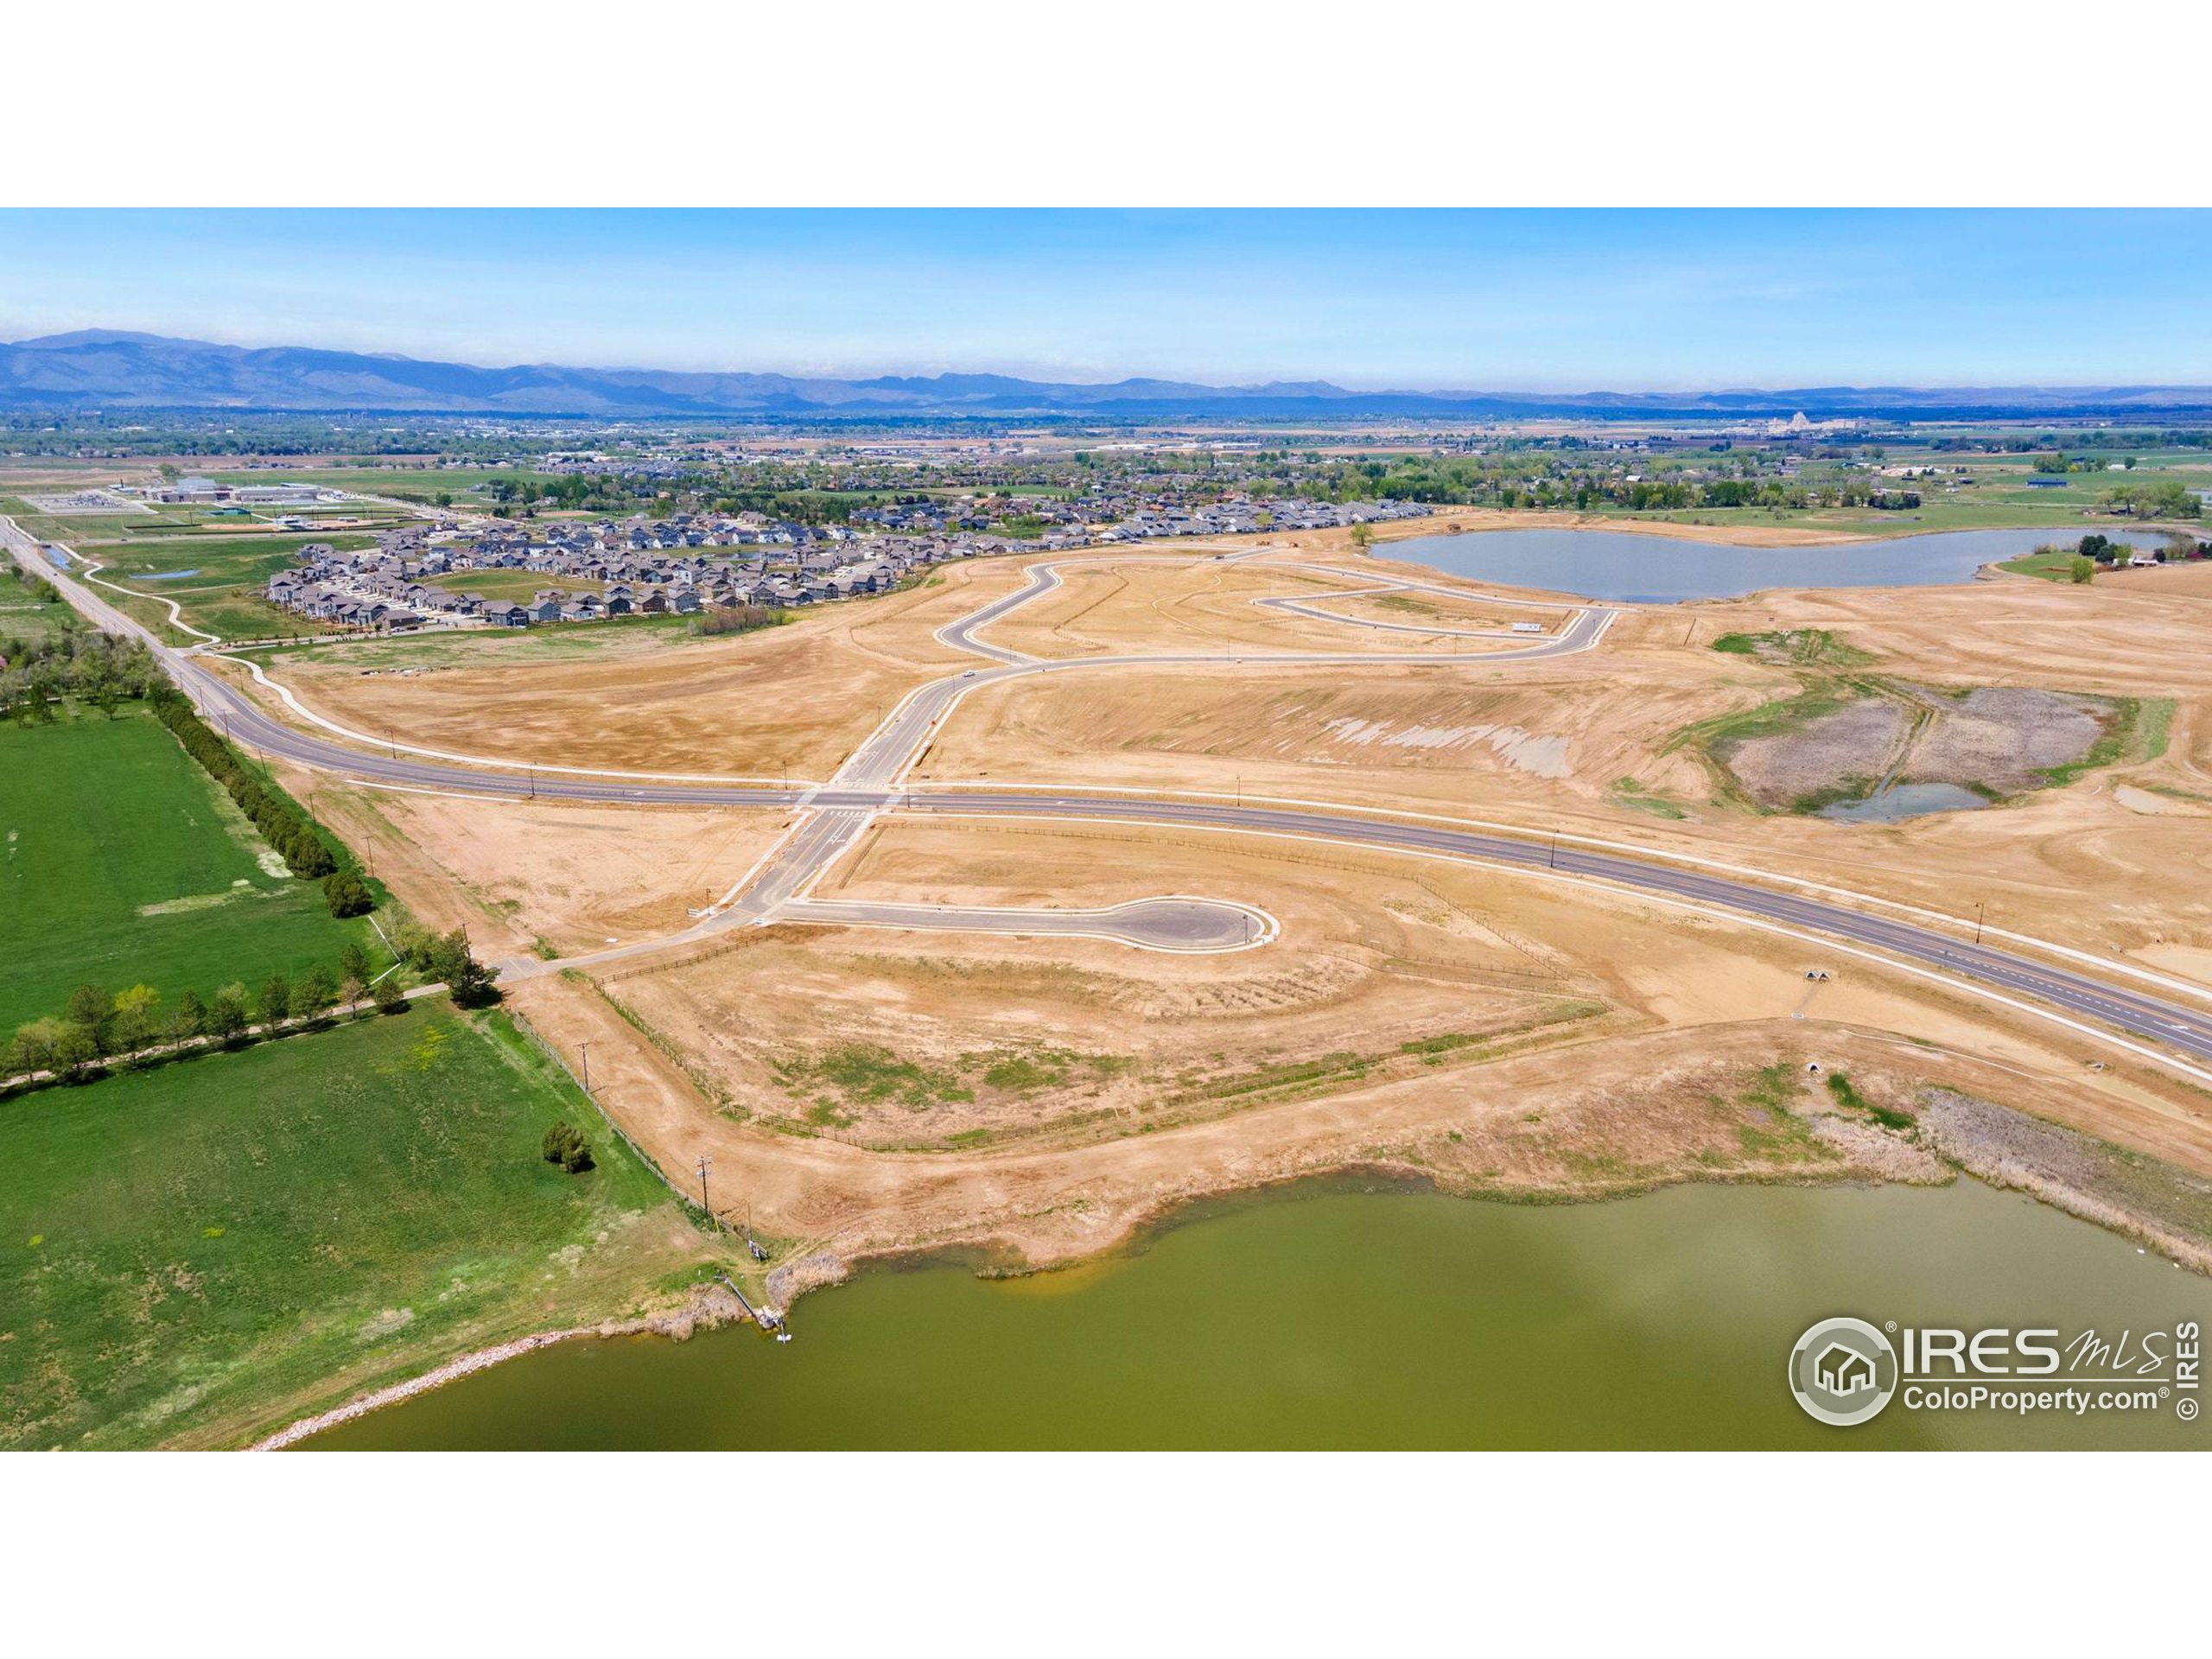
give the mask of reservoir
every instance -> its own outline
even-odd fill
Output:
[[[2078,542],[2084,526],[1948,531],[1818,546],[1753,548],[1635,532],[1578,529],[1530,529],[1424,537],[1375,544],[1376,556],[1419,563],[1453,575],[1602,600],[1648,604],[1737,596],[1764,589],[1942,585],[1967,582],[1983,563],[2019,556],[2045,544]],[[2134,532],[2133,541],[2148,550],[2165,543],[2162,532]],[[2131,540],[2128,531],[2100,531],[2113,541]]]
[[[1851,1313],[1878,1325],[2092,1328],[2108,1339],[2189,1319],[2212,1328],[2212,1284],[2126,1241],[2023,1197],[1963,1180],[1951,1187],[1681,1187],[1617,1202],[1523,1205],[1323,1183],[1192,1211],[1135,1252],[1064,1273],[988,1281],[955,1264],[876,1269],[797,1303],[788,1345],[743,1327],[706,1332],[685,1343],[645,1338],[562,1344],[340,1427],[306,1444],[320,1448],[1093,1448],[2191,1447],[2212,1443],[2212,1426],[2159,1412],[2065,1416],[1906,1411],[1899,1400],[1862,1427],[1829,1428],[1802,1414],[1784,1382],[1791,1346],[1815,1320]]]

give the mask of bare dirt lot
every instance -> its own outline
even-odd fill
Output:
[[[1605,893],[1478,870],[1224,836],[887,817],[818,891],[903,902],[1083,906],[1173,892],[1241,900],[1281,919],[1281,942],[1253,953],[1179,958],[1096,942],[776,925],[609,969],[518,983],[515,1003],[572,1057],[587,1039],[608,1108],[671,1169],[704,1155],[780,1237],[842,1252],[989,1239],[1043,1262],[1098,1248],[1177,1198],[1348,1164],[1387,1163],[1469,1189],[1597,1193],[1681,1178],[1826,1179],[1923,1168],[1862,1122],[1809,1135],[1773,1070],[1844,1058],[1870,1099],[1904,1101],[1930,1082],[2018,1106],[2196,1170],[2212,1170],[2206,1101],[2164,1076],[2046,1024],[1811,944]],[[1049,676],[977,690],[938,735],[923,777],[1246,793],[1421,811],[1580,834],[1852,887],[2212,980],[2212,599],[2157,572],[2077,589],[2019,579],[1900,594],[1859,590],[1629,611],[1598,652],[1541,663],[1294,668],[1254,663]],[[319,708],[403,723],[420,741],[627,769],[823,776],[904,688],[963,664],[931,631],[1023,580],[1016,560],[945,569],[927,586],[740,640],[561,647],[505,641],[483,658],[441,644],[415,660],[328,650],[295,678]],[[362,822],[386,879],[422,914],[480,916],[514,951],[680,928],[685,910],[735,880],[781,817],[410,801]],[[2076,757],[2105,698],[2172,698],[2158,742],[2016,804],[1885,827],[1754,816],[1675,741],[1684,728],[1796,696],[1827,668],[1712,648],[1730,632],[1828,632],[1880,677],[1916,689],[1865,744],[2001,785]],[[1373,648],[1383,635],[1252,603],[1345,582],[1205,554],[1177,564],[1087,570],[989,637],[1045,657],[1141,651]],[[1357,600],[1367,618],[1508,615],[1510,607],[1423,596],[1418,613]],[[1297,538],[1331,561],[1364,569],[1340,537]]]
[[[266,670],[323,715],[371,735],[403,732],[418,746],[546,766],[807,779],[826,777],[910,689],[963,660],[930,638],[930,631],[988,596],[963,569],[949,574],[961,580],[810,614],[786,626],[730,638],[696,638],[681,631],[611,623],[587,629],[348,643],[273,661]],[[1012,587],[1020,573],[1001,562],[987,577]]]
[[[561,956],[581,954],[620,941],[681,931],[690,909],[711,903],[769,847],[790,821],[785,813],[599,805],[427,796],[322,785],[314,790],[315,804],[423,921],[442,930],[467,925],[480,957],[496,960],[551,950]]]

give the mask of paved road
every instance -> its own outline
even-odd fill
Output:
[[[1134,823],[1306,838],[1597,880],[1712,912],[1730,913],[1909,963],[2030,1007],[2127,1033],[2172,1055],[2212,1064],[2212,1013],[1921,925],[1659,861],[1550,844],[1544,839],[1398,822],[1323,810],[949,787],[893,788],[885,777],[893,758],[920,753],[911,709],[934,708],[920,738],[976,679],[931,682],[893,715],[903,741],[870,741],[830,785],[805,791],[734,785],[619,780],[540,772],[534,780],[414,758],[372,753],[306,734],[277,721],[192,658],[169,648],[34,552],[29,562],[100,625],[149,640],[181,684],[235,741],[308,766],[394,788],[513,798],[531,794],[586,801],[809,809],[791,842],[732,909],[672,939],[639,942],[622,952],[641,953],[766,915],[804,893],[876,813],[889,808],[925,814]],[[1017,671],[1059,671],[1131,659],[1023,662]],[[1577,620],[1589,631],[1578,650],[1593,645],[1614,612],[1588,612]],[[1559,655],[1574,636],[1573,628],[1532,654]],[[0,518],[0,535],[25,544],[10,523]],[[970,912],[979,927],[1006,912]],[[1012,607],[1001,600],[984,610],[1002,616]],[[1292,660],[1353,661],[1318,653]],[[2179,1068],[2212,1082],[2212,1075],[2185,1065]],[[1186,656],[1145,661],[1218,661]]]
[[[1187,898],[1151,898],[1093,910],[901,905],[855,900],[806,900],[782,906],[776,919],[833,925],[861,925],[930,931],[983,931],[1002,936],[1052,936],[1103,938],[1142,948],[1181,952],[1216,952],[1251,948],[1272,941],[1278,930],[1272,918],[1255,909],[1217,900]]]

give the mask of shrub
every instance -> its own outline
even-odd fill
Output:
[[[556,1165],[565,1172],[573,1174],[588,1171],[594,1166],[589,1147],[581,1131],[565,1122],[553,1125],[547,1129],[542,1143],[542,1155],[544,1160]]]
[[[350,871],[336,871],[323,879],[323,891],[328,910],[334,918],[348,918],[366,913],[374,909],[374,899],[365,883],[359,874]]]

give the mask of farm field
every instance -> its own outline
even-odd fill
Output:
[[[0,1192],[0,1224],[11,1251],[0,1286],[0,1447],[232,1445],[477,1344],[630,1313],[686,1287],[707,1247],[654,1175],[621,1147],[575,1086],[500,1014],[466,1017],[442,1001],[384,1017],[66,1089],[48,1089],[0,1105],[0,1143],[10,1173]],[[545,1128],[560,1120],[586,1131],[597,1167],[570,1176],[539,1156]]]
[[[342,921],[329,916],[319,884],[295,880],[226,796],[149,714],[134,709],[111,720],[85,715],[45,727],[0,728],[0,833],[6,848],[0,870],[0,938],[10,941],[8,973],[0,976],[0,1031],[58,1011],[73,988],[90,982],[112,990],[149,983],[170,1001],[188,988],[206,997],[234,981],[256,988],[270,972],[295,977],[318,963],[331,966],[349,940],[382,950],[366,918]],[[35,951],[16,948],[24,940],[40,941]]]

